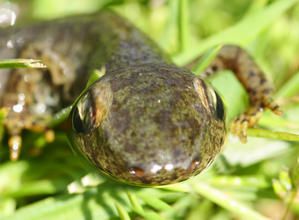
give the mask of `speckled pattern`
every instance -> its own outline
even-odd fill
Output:
[[[74,128],[81,133],[75,136],[80,150],[85,153],[88,159],[106,173],[127,182],[135,184],[148,184],[152,185],[165,184],[181,181],[203,170],[221,149],[225,135],[224,117],[222,104],[212,89],[207,87],[201,79],[197,78],[188,71],[172,65],[152,65],[148,66],[136,66],[124,69],[114,74],[107,75],[91,87],[85,97],[91,98],[97,96],[96,103],[84,97],[77,106],[91,106],[95,109],[78,107],[74,114]],[[99,120],[94,120],[95,127],[89,127],[84,125],[89,119],[78,121],[81,115],[90,118],[97,118],[96,115],[100,115]],[[98,113],[96,106],[102,106],[105,117]],[[100,86],[102,90],[98,91]]]
[[[23,129],[33,129],[37,126],[45,127],[46,118],[74,101],[86,85],[90,72],[95,69],[105,69],[105,75],[91,86],[82,96],[72,112],[73,131],[72,135],[75,148],[102,172],[120,181],[136,185],[160,185],[179,182],[199,173],[209,165],[220,151],[225,137],[225,113],[222,101],[216,92],[201,79],[192,74],[189,70],[175,66],[165,54],[145,35],[123,18],[110,11],[103,11],[93,15],[77,16],[25,27],[1,30],[0,41],[0,59],[18,57],[40,59],[48,66],[48,70],[31,70],[25,69],[6,71],[0,76],[4,79],[0,82],[1,106],[9,110],[5,125],[11,135],[18,136]],[[212,66],[213,73],[222,68],[229,68],[240,73],[238,77],[248,91],[253,87],[247,88],[251,68],[246,69],[252,60],[244,55],[242,59],[229,59],[229,57],[237,57],[235,48],[226,48],[216,60],[220,65]],[[255,76],[266,85],[264,76],[259,72]],[[13,146],[13,151],[18,155],[19,147]],[[15,105],[22,105],[21,111],[16,111]],[[224,65],[232,62],[241,61],[236,65]],[[240,72],[234,67],[243,68]],[[259,98],[253,102],[260,102]],[[259,108],[265,107],[260,104]]]

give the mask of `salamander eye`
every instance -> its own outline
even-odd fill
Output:
[[[94,129],[95,121],[94,106],[90,91],[83,96],[81,98],[73,110],[72,115],[72,122],[73,128],[76,132],[81,133],[87,133],[92,130],[93,127]]]
[[[196,78],[195,78],[194,82],[194,86],[201,100],[204,107],[214,115],[216,119],[221,120],[223,121],[225,118],[225,110],[223,102],[221,98],[217,92],[210,86],[200,79]]]
[[[215,112],[218,119],[223,120],[224,120],[225,115],[225,111],[223,102],[221,98],[217,92],[215,90],[215,95],[216,97],[214,105],[215,103]]]
[[[109,111],[112,104],[113,96],[111,88],[109,83],[105,82],[100,82],[95,83],[91,88],[89,88],[88,92],[82,96],[79,100],[77,104],[74,108],[72,114],[72,119],[73,129],[78,133],[88,133],[99,127],[104,120],[107,116]]]
[[[211,105],[212,103],[212,108],[214,112],[216,117],[220,120],[224,120],[225,116],[225,110],[223,102],[221,98],[217,92],[211,87],[208,88],[209,92],[209,97]]]

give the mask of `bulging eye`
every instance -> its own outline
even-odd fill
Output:
[[[222,120],[226,119],[225,118],[225,110],[223,102],[221,98],[217,92],[210,86],[208,88],[208,96],[211,107],[213,112],[217,119]]]
[[[95,124],[95,119],[94,108],[95,108],[90,92],[89,92],[84,95],[81,98],[73,110],[72,115],[72,122],[73,128],[76,132],[81,133],[87,133],[93,129]]]
[[[225,116],[225,110],[223,102],[221,98],[218,93],[214,90],[213,89],[214,97],[213,102],[215,110],[215,114],[219,120],[224,120]]]
[[[113,96],[111,88],[109,83],[102,82],[98,81],[100,82],[94,84],[91,88],[89,88],[88,92],[82,96],[79,100],[77,104],[74,108],[72,114],[72,120],[73,128],[76,132],[81,133],[88,133],[95,129],[99,127],[103,121],[107,116],[109,111],[112,104]]]
[[[197,92],[201,100],[204,107],[209,111],[214,114],[217,119],[220,120],[224,120],[225,118],[225,110],[223,102],[221,98],[217,92],[210,86],[203,81],[197,78],[194,81],[194,85]]]

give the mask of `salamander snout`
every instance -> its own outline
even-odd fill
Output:
[[[191,74],[181,74],[174,71],[168,72],[163,69],[163,74],[150,70],[144,73],[134,70],[135,72],[120,74],[112,77],[108,76],[95,83],[81,98],[73,110],[72,118],[75,144],[77,149],[92,163],[101,171],[121,181],[136,185],[162,185],[182,181],[200,172],[210,164],[221,149],[225,135],[225,117],[223,104],[216,92],[200,79]]]

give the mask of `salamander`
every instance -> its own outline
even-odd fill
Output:
[[[94,14],[69,17],[27,26],[1,29],[0,36],[0,59],[15,58],[27,58],[40,59],[48,69],[23,69],[1,70],[0,103],[1,108],[8,109],[4,124],[10,138],[9,143],[12,161],[19,157],[21,145],[21,131],[26,130],[43,131],[47,129],[47,122],[61,109],[72,104],[81,95],[71,112],[72,136],[75,148],[100,171],[123,182],[138,185],[163,185],[182,181],[199,173],[207,167],[221,150],[226,137],[225,110],[221,96],[203,79],[223,69],[231,69],[248,92],[251,104],[248,111],[235,120],[233,131],[245,142],[247,128],[255,125],[262,110],[268,108],[276,113],[280,110],[271,98],[273,89],[263,73],[250,56],[240,47],[232,45],[224,45],[216,58],[202,75],[196,76],[187,67],[179,67],[147,36],[124,18],[111,11],[106,10]],[[102,70],[105,74],[81,94],[93,70]]]

